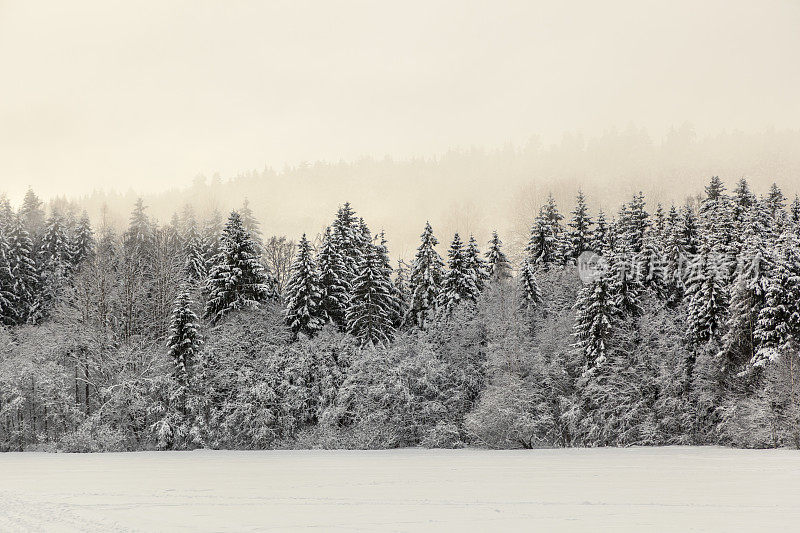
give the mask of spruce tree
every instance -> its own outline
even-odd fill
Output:
[[[24,323],[35,316],[39,295],[38,291],[40,278],[34,255],[33,244],[28,232],[22,222],[21,217],[15,216],[12,220],[10,229],[7,235],[9,254],[8,262],[13,284],[11,292],[14,296],[14,319],[17,324]]]
[[[448,270],[444,277],[438,303],[438,307],[444,315],[449,315],[461,302],[472,302],[476,301],[479,293],[475,275],[467,259],[463,244],[457,232],[454,237],[448,252]]]
[[[512,275],[512,267],[506,255],[502,250],[502,243],[496,231],[493,231],[492,238],[489,242],[489,248],[486,253],[486,259],[488,278],[494,281],[502,281],[511,279]]]
[[[533,310],[539,308],[543,302],[542,294],[536,278],[535,267],[528,261],[524,261],[521,266],[521,269],[518,277],[519,281],[521,301],[521,305],[523,309]]]
[[[609,282],[605,274],[601,274],[589,284],[583,287],[579,293],[575,306],[576,312],[574,331],[576,339],[575,347],[579,349],[584,358],[587,369],[591,369],[603,363],[606,359],[608,341],[612,334],[614,317],[620,312],[616,307]]]
[[[0,193],[0,233],[6,233],[10,230],[14,215],[14,213],[9,200],[5,193]]]
[[[754,333],[754,337],[758,346],[752,364],[757,367],[762,366],[777,359],[780,354],[795,348],[800,337],[800,248],[797,235],[787,231],[781,237],[779,241],[770,252],[772,268],[765,284],[764,304],[758,312]]]
[[[285,293],[286,307],[286,321],[294,335],[302,334],[310,337],[325,325],[322,318],[321,302],[322,294],[317,267],[314,261],[312,248],[304,233],[298,245],[298,250],[293,262]]]
[[[766,300],[774,265],[762,234],[752,230],[752,226],[745,239],[744,246],[734,281],[730,290],[730,302],[726,333],[723,337],[723,367],[728,372],[736,372],[749,362],[754,360],[759,347],[759,340],[756,334],[756,328],[759,315],[766,304]]]
[[[775,182],[770,187],[766,200],[771,215],[773,220],[778,222],[782,222],[785,210],[786,199],[782,192]]]
[[[348,269],[341,253],[342,247],[336,240],[339,234],[328,227],[325,231],[317,259],[320,275],[321,300],[320,305],[320,315],[325,323],[329,322],[342,329],[346,327],[345,315],[348,305],[349,298]]]
[[[30,187],[24,197],[18,213],[22,223],[31,238],[35,252],[38,247],[38,242],[44,230],[45,224],[45,213],[42,206],[42,202]]]
[[[543,207],[533,225],[529,241],[525,251],[527,256],[526,260],[533,265],[537,265],[546,270],[552,265],[563,263],[563,251],[559,239],[554,230],[554,226],[548,217],[546,210]]]
[[[386,275],[381,254],[377,246],[371,246],[362,258],[359,265],[358,274],[354,280],[346,316],[348,332],[357,338],[362,345],[375,345],[388,343],[393,337],[395,331],[392,319],[394,303],[392,280]]]
[[[477,242],[471,234],[469,240],[464,252],[465,256],[465,260],[468,268],[472,273],[478,293],[483,290],[489,278],[489,274],[487,270],[487,265],[481,257]]]
[[[348,202],[338,209],[336,217],[332,225],[332,232],[334,236],[333,242],[337,245],[339,253],[342,257],[346,268],[347,276],[344,280],[348,286],[351,286],[353,281],[359,270],[363,240],[363,235],[357,234],[361,229],[360,224],[349,202]]]
[[[797,232],[800,227],[800,197],[796,194],[792,203],[790,207],[790,220],[795,226]]]
[[[208,271],[208,261],[205,255],[207,248],[202,235],[195,226],[190,226],[188,230],[184,252],[185,258],[184,273],[187,280],[190,284],[194,285],[202,283],[206,278]]]
[[[213,258],[211,267],[205,286],[208,297],[205,310],[205,317],[213,323],[218,322],[231,311],[257,308],[259,304],[278,298],[274,291],[274,286],[259,261],[257,247],[243,226],[238,212],[232,211],[220,238],[220,252]]]
[[[180,387],[187,388],[192,368],[196,364],[202,342],[197,326],[198,319],[192,308],[193,304],[190,295],[188,286],[184,285],[178,293],[172,315],[168,343],[169,355],[173,363],[174,376]]]
[[[600,254],[606,253],[611,246],[611,241],[609,233],[609,227],[606,220],[604,212],[600,210],[597,217],[596,228],[594,232],[591,249],[597,253]]]
[[[689,333],[696,344],[704,344],[716,337],[724,323],[728,299],[724,283],[725,274],[714,261],[711,244],[706,241],[692,266],[692,273],[686,284],[686,291]]]
[[[5,325],[9,326],[15,323],[16,316],[14,288],[14,281],[12,277],[10,258],[11,251],[4,231],[0,229],[0,325]]]
[[[242,206],[239,211],[243,226],[250,235],[256,245],[260,258],[263,253],[264,244],[262,234],[259,223],[250,207],[248,199],[245,198]]]
[[[88,214],[84,211],[78,223],[70,237],[70,262],[74,269],[78,267],[85,261],[89,260],[93,257],[95,250],[95,240],[93,231]]]
[[[570,251],[572,258],[575,259],[583,252],[592,249],[593,240],[592,221],[590,217],[583,192],[579,190],[576,200],[576,205],[575,209],[572,213],[572,218],[569,224],[571,229],[569,233]]]
[[[636,278],[645,289],[650,289],[660,296],[664,296],[666,293],[665,273],[666,265],[663,251],[660,247],[656,229],[653,228],[645,233],[641,251],[635,258],[637,271]]]
[[[123,236],[123,247],[127,257],[131,260],[139,262],[143,264],[149,264],[152,260],[154,256],[155,236],[154,226],[145,212],[146,209],[141,198],[138,198],[130,217],[128,228]]]
[[[435,311],[442,285],[444,265],[442,258],[435,249],[438,241],[434,235],[430,223],[426,222],[425,228],[421,236],[421,243],[417,250],[412,266],[410,278],[411,305],[405,321],[424,329]]]

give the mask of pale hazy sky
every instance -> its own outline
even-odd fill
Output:
[[[352,159],[364,155],[430,155],[454,146],[497,146],[507,142],[522,143],[533,133],[555,142],[565,130],[593,134],[632,123],[646,128],[657,141],[670,126],[690,121],[700,135],[733,129],[798,128],[800,121],[800,1],[492,1],[317,2],[173,1],[0,1],[0,188],[18,197],[29,184],[43,195],[82,193],[103,185],[146,192],[189,183],[197,173],[230,175],[242,170],[319,159]]]

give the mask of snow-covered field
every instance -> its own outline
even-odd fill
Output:
[[[0,531],[352,531],[623,531],[787,531],[800,529],[800,452],[786,450],[754,451],[713,448],[639,448],[631,449],[574,449],[523,451],[444,450],[215,452],[211,451],[80,455],[72,454],[0,454]]]

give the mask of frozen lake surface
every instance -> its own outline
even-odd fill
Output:
[[[449,450],[232,452],[228,451],[158,452],[83,455],[24,453],[0,454],[0,531],[325,531],[646,531],[791,531],[800,527],[800,452],[789,450],[736,450],[717,448],[572,449],[521,451]]]

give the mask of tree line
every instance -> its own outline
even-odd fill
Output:
[[[519,262],[510,261],[496,232],[482,253],[474,237],[454,235],[443,258],[432,226],[425,223],[415,257],[392,264],[385,233],[374,233],[349,204],[342,205],[322,234],[293,243],[275,236],[266,242],[247,202],[225,220],[217,213],[201,224],[188,206],[163,227],[150,218],[140,200],[121,235],[103,217],[96,229],[70,206],[52,205],[48,214],[31,190],[16,211],[5,197],[0,199],[0,429],[2,449],[122,450],[194,448],[465,446],[513,447],[687,444],[720,444],[753,447],[799,445],[795,375],[800,316],[800,198],[788,204],[777,184],[759,198],[742,179],[731,191],[715,176],[697,200],[648,212],[646,198],[638,192],[613,215],[591,213],[580,190],[573,210],[565,217],[551,196],[540,209]],[[581,282],[577,265],[590,256],[596,262]]]

